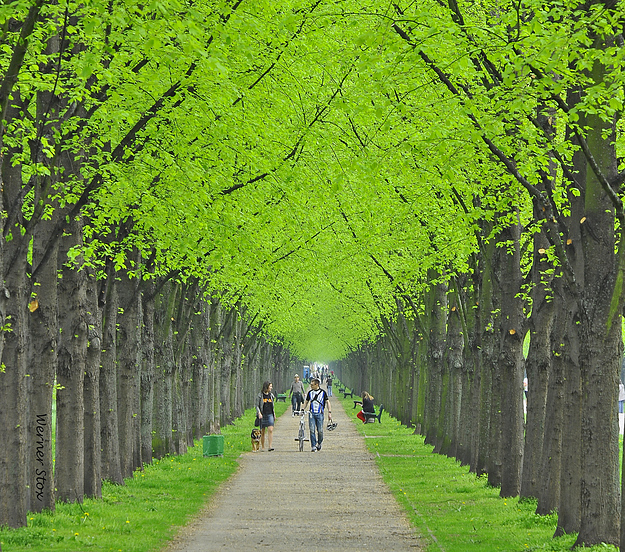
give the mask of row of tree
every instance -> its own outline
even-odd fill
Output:
[[[60,325],[61,333],[43,350],[34,349],[33,333],[25,332],[19,355],[28,368],[27,373],[6,369],[3,379],[2,427],[0,441],[11,445],[3,450],[1,520],[14,528],[26,524],[27,511],[54,510],[56,501],[82,502],[84,496],[100,498],[103,479],[120,484],[137,469],[164,455],[184,453],[201,435],[219,432],[221,426],[242,415],[246,406],[250,406],[265,380],[273,381],[277,390],[285,387],[294,368],[288,350],[268,342],[251,329],[236,309],[225,310],[218,300],[207,300],[197,285],[173,284],[164,280],[159,285],[152,279],[145,290],[137,290],[137,281],[122,277],[110,280],[105,305],[97,304],[97,283],[94,278],[86,283],[86,295],[77,306],[72,326]],[[29,330],[40,322],[37,309],[30,314]],[[71,301],[71,293],[62,297],[59,285],[59,301]],[[63,330],[73,333],[67,341]],[[4,350],[14,345],[9,338]],[[53,422],[57,430],[52,436]]]
[[[279,15],[260,3],[237,15],[242,2],[164,2],[141,6],[121,2],[23,1],[0,5],[0,128],[2,215],[0,316],[2,325],[0,384],[0,525],[16,527],[26,524],[28,510],[54,509],[56,500],[82,501],[84,496],[100,497],[102,479],[119,483],[154,457],[183,452],[197,438],[242,414],[267,378],[278,388],[290,378],[291,355],[278,340],[261,333],[262,321],[240,301],[244,286],[225,271],[245,278],[251,267],[238,259],[248,237],[239,217],[252,208],[259,219],[272,207],[273,190],[258,189],[263,180],[285,163],[303,131],[299,125],[279,148],[273,139],[257,136],[258,114],[248,115],[244,101],[254,102],[252,92],[270,72],[285,48],[285,42],[298,33],[314,5]],[[274,254],[252,243],[259,265],[276,259]],[[230,196],[249,184],[249,194],[235,201]]]
[[[577,544],[611,543],[625,548],[625,524],[621,523],[621,495],[618,450],[618,379],[622,354],[623,213],[619,121],[622,98],[620,65],[611,61],[622,54],[622,4],[610,2],[540,3],[490,11],[450,2],[437,12],[446,22],[447,39],[466,58],[464,64],[448,65],[444,45],[427,37],[434,26],[398,8],[392,28],[407,45],[414,63],[439,83],[450,108],[459,111],[489,167],[497,166],[507,175],[466,196],[460,190],[449,205],[450,213],[463,210],[468,214],[486,208],[473,228],[476,247],[465,270],[448,263],[428,272],[429,288],[416,296],[397,280],[395,313],[381,318],[380,337],[353,351],[336,369],[344,383],[374,392],[404,423],[415,425],[437,451],[454,456],[501,487],[502,496],[538,497],[538,513],[558,512],[558,534],[578,532]],[[522,399],[524,370],[529,382],[525,425]],[[531,337],[527,361],[523,357],[523,341],[528,330]],[[472,178],[489,180],[489,174],[474,174]]]
[[[229,420],[228,397],[241,409],[263,373],[280,383],[291,358],[341,360],[341,379],[395,403],[401,420],[415,424],[443,451],[449,451],[502,486],[502,494],[538,495],[535,471],[549,458],[552,490],[540,499],[541,511],[560,508],[560,529],[579,532],[578,543],[619,542],[620,503],[615,415],[621,343],[622,282],[624,265],[620,114],[623,106],[622,3],[610,1],[502,2],[301,0],[164,1],[133,6],[118,1],[20,0],[0,5],[0,136],[3,227],[0,255],[4,286],[0,299],[2,373],[0,377],[0,493],[21,492],[11,479],[21,461],[29,474],[38,460],[37,414],[49,411],[55,384],[60,441],[99,434],[91,425],[96,381],[100,388],[101,443],[84,447],[93,453],[100,445],[104,477],[121,480],[108,469],[109,448],[119,442],[121,477],[151,457],[181,448],[169,440],[169,408],[176,444],[215,419]],[[81,456],[59,446],[55,468],[63,500],[80,499],[75,468]],[[522,343],[528,328],[532,336],[526,368],[530,385],[525,443],[521,405]],[[80,393],[87,402],[84,433],[64,434],[79,417]],[[23,512],[16,521],[6,512],[0,523],[23,524]],[[579,463],[579,490],[569,483]]]

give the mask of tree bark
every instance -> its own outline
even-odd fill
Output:
[[[27,525],[26,476],[27,457],[26,436],[27,421],[26,370],[27,353],[26,348],[26,339],[27,271],[26,254],[19,239],[6,239],[21,235],[20,227],[17,223],[14,227],[4,227],[2,243],[4,282],[0,291],[0,306],[3,324],[2,331],[3,336],[2,361],[0,372],[0,440],[3,445],[0,454],[0,524],[15,528]],[[14,204],[21,190],[21,165],[12,166],[11,155],[7,154],[1,161],[4,204]],[[4,260],[15,257],[15,264],[9,269]],[[21,203],[17,203],[17,208],[21,210]]]
[[[622,312],[622,291],[615,295],[615,289],[618,266],[615,251],[614,211],[611,202],[594,172],[587,167],[584,200],[585,218],[581,220],[581,245],[584,261],[584,284],[580,299],[579,326],[582,393],[581,398],[581,522],[576,545],[595,545],[603,542],[618,545],[620,534],[620,498],[618,446],[618,378],[622,353],[621,318],[613,314]],[[606,178],[612,180],[617,174],[617,159],[615,149],[615,122],[603,122],[598,115],[590,115],[580,121],[581,127],[588,128],[586,139],[590,150]],[[606,69],[596,62],[590,76],[597,84],[603,80]],[[600,38],[596,40],[596,47],[607,47]]]
[[[508,248],[500,248],[504,251],[508,250],[503,259],[501,288],[502,292],[501,309],[501,338],[499,357],[499,366],[502,376],[502,412],[501,416],[502,430],[502,478],[500,496],[505,497],[519,496],[520,488],[520,480],[523,455],[523,432],[524,428],[523,399],[523,383],[524,365],[523,352],[524,316],[521,295],[522,278],[520,260],[520,241],[521,227],[515,212],[515,222],[504,229],[502,236],[504,243],[513,244]]]
[[[32,386],[29,395],[29,424],[28,429],[29,459],[30,511],[55,510],[55,489],[53,473],[52,438],[52,407],[57,359],[57,344],[59,336],[58,322],[57,283],[57,245],[44,263],[40,264],[44,256],[43,246],[49,239],[55,221],[42,221],[35,230],[33,237],[33,276],[31,282],[31,295],[29,301],[29,361]]]
[[[140,368],[141,364],[140,355],[141,348],[140,341],[142,324],[141,297],[138,289],[139,285],[139,278],[129,278],[128,272],[124,271],[120,276],[118,282],[118,300],[123,310],[118,317],[117,347],[118,415],[119,445],[122,478],[131,477],[135,469],[141,466],[140,455],[140,409],[139,392]],[[138,263],[137,253],[132,253],[134,265],[131,269],[135,270]]]
[[[454,458],[457,450],[457,444],[460,419],[460,409],[462,392],[461,379],[463,356],[463,347],[464,343],[459,304],[455,297],[460,292],[456,290],[450,301],[450,311],[448,317],[447,346],[447,371],[449,379],[449,391],[447,395],[447,404],[445,410],[444,441],[440,452]]]
[[[102,478],[117,484],[123,484],[119,446],[117,380],[117,355],[116,351],[117,343],[116,335],[117,331],[118,300],[117,295],[117,284],[112,270],[109,270],[107,281],[106,300],[104,309],[102,346],[100,376],[101,451],[101,458]]]
[[[142,305],[143,319],[143,328],[141,341],[142,351],[141,378],[140,382],[141,408],[141,457],[143,464],[151,463],[153,455],[152,444],[153,414],[155,367],[155,336],[154,332],[155,288],[154,280],[150,279],[146,282]]]
[[[443,383],[442,378],[447,320],[446,316],[447,308],[446,286],[442,284],[436,284],[425,294],[430,296],[430,301],[426,299],[429,335],[428,340],[428,372],[429,376],[425,420],[426,425],[425,432],[425,443],[435,446],[435,451],[440,450],[440,445],[437,441],[438,425],[442,407]],[[439,275],[429,271],[429,281],[435,281]]]
[[[155,339],[155,372],[156,376],[154,388],[154,401],[153,436],[152,445],[154,457],[159,459],[168,454],[175,452],[172,436],[173,426],[173,381],[175,360],[174,358],[172,321],[176,296],[176,288],[167,282],[156,298],[154,323]]]
[[[89,269],[87,273],[86,296],[87,301],[88,343],[84,384],[84,401],[85,409],[84,432],[85,437],[84,476],[84,490],[85,496],[93,498],[101,498],[102,471],[101,466],[101,449],[100,388],[99,384],[101,351],[102,347],[102,321],[101,310],[98,303],[98,283],[93,270]]]
[[[61,332],[58,353],[57,378],[57,408],[55,480],[59,499],[66,502],[82,502],[84,494],[84,376],[86,368],[88,325],[88,317],[86,311],[86,280],[85,271],[81,269],[81,256],[68,266],[70,248],[82,246],[82,221],[74,218],[68,225],[60,242],[59,257],[61,276],[59,283],[59,325]]]
[[[550,478],[559,485],[559,477],[551,477],[550,471],[545,473],[544,458],[551,458],[551,454],[543,455],[543,439],[548,433],[545,427],[547,404],[553,405],[553,400],[547,400],[547,387],[551,378],[550,373],[552,369],[552,352],[551,343],[554,312],[554,303],[553,292],[547,287],[550,283],[543,280],[547,263],[546,256],[538,253],[540,249],[548,249],[546,238],[542,232],[535,235],[534,244],[532,310],[530,321],[530,342],[527,360],[525,364],[528,382],[525,442],[520,498],[541,497],[541,483]],[[551,509],[557,509],[557,503]],[[555,417],[548,421],[555,421]]]

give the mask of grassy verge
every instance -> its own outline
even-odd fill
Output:
[[[239,454],[250,450],[249,432],[253,426],[254,411],[250,410],[232,425],[222,428],[224,439],[224,457],[203,457],[202,442],[198,441],[185,455],[166,457],[138,471],[122,486],[104,483],[102,500],[85,500],[83,504],[57,504],[56,511],[28,515],[28,526],[20,529],[0,528],[0,543],[3,552],[48,552],[52,551],[73,552],[90,550],[112,552],[147,552],[161,549],[192,516],[198,512],[224,481],[236,471]],[[281,415],[288,406],[284,403],[276,403],[276,414]]]
[[[541,517],[535,514],[536,502],[499,498],[499,489],[490,487],[485,477],[477,477],[453,459],[432,453],[433,447],[424,444],[424,440],[386,413],[382,414],[382,423],[364,424],[355,417],[359,409],[353,409],[353,398],[341,399],[346,411],[366,438],[367,447],[377,456],[377,463],[385,480],[401,505],[405,508],[411,522],[428,541],[427,552],[542,551],[569,551],[577,535],[567,535],[553,540],[557,519],[555,515]],[[597,546],[583,551],[618,551],[613,546]]]

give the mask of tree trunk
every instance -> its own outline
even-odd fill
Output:
[[[547,387],[550,380],[551,362],[551,332],[553,320],[554,300],[545,301],[545,294],[541,292],[541,298],[534,294],[531,321],[532,327],[526,369],[528,382],[527,403],[527,416],[523,465],[520,494],[521,498],[533,497],[537,499],[540,495],[541,482],[546,478],[543,463],[543,438],[547,433],[545,428],[547,404],[552,404],[547,398]],[[534,264],[538,263],[535,258]]]
[[[232,325],[233,313],[229,312],[225,314],[225,319],[222,326],[222,335],[220,342],[222,354],[220,355],[221,367],[221,424],[228,424],[233,420],[232,407],[232,362],[233,358]],[[269,379],[275,379],[269,374]]]
[[[86,311],[86,278],[84,270],[80,270],[81,257],[67,266],[69,249],[82,246],[82,221],[75,219],[69,223],[60,242],[59,255],[60,268],[62,276],[59,281],[59,325],[61,332],[58,351],[57,382],[58,386],[56,406],[57,410],[55,479],[59,500],[70,502],[82,502],[84,494],[84,376],[86,368],[88,329],[88,317]]]
[[[464,340],[460,306],[461,302],[457,298],[463,291],[457,287],[456,297],[452,300],[450,314],[448,318],[448,362],[450,378],[450,390],[448,402],[446,432],[450,447],[444,447],[441,452],[451,457],[457,457],[460,423],[460,417],[462,396],[463,392],[462,383]]]
[[[57,358],[57,344],[59,336],[57,312],[58,312],[57,293],[57,243],[45,261],[43,248],[51,236],[51,232],[55,222],[50,219],[37,225],[33,237],[31,296],[29,302],[29,358],[31,390],[29,394],[29,424],[28,429],[29,459],[30,511],[37,512],[55,509],[52,445],[52,407]]]
[[[4,228],[2,243],[4,282],[1,289],[0,304],[3,326],[2,330],[3,336],[2,364],[0,371],[0,441],[3,445],[0,454],[0,524],[15,528],[27,525],[26,476],[27,457],[26,436],[27,421],[26,370],[27,353],[26,348],[26,331],[27,280],[26,251],[22,250],[19,239],[6,240],[6,236],[19,236],[21,232],[19,225],[9,228]],[[12,205],[21,192],[21,165],[11,166],[11,155],[6,155],[2,161],[2,179],[4,195]],[[14,264],[9,267],[6,261],[15,258]]]
[[[442,403],[443,385],[442,379],[444,358],[445,342],[447,320],[446,315],[447,309],[446,286],[442,284],[435,284],[427,293],[430,297],[430,301],[425,302],[429,304],[426,311],[429,320],[428,353],[428,372],[429,376],[426,406],[426,437],[425,442],[434,445],[437,452],[440,446],[437,442],[438,422],[441,412]],[[433,281],[440,275],[430,272],[428,280]]]
[[[102,341],[102,321],[101,312],[98,302],[98,284],[93,270],[87,270],[87,276],[86,299],[87,297],[88,343],[84,387],[85,420],[84,425],[85,442],[84,473],[85,477],[84,486],[85,497],[101,498],[102,471],[101,466],[101,449],[100,390],[99,382]]]
[[[140,415],[139,386],[141,361],[140,356],[141,349],[140,342],[142,323],[141,298],[138,288],[139,278],[130,278],[126,272],[120,275],[118,282],[118,299],[123,311],[118,317],[117,348],[118,414],[119,444],[122,477],[126,478],[132,476],[134,470],[140,466]],[[137,254],[132,254],[137,264]]]
[[[235,392],[234,399],[234,417],[238,418],[243,415],[244,411],[243,402],[243,370],[242,347],[242,336],[245,326],[244,327],[243,316],[238,316],[235,322],[235,334],[233,337],[233,360],[234,382],[234,388]],[[285,392],[284,387],[280,386],[281,392]]]
[[[154,279],[146,281],[146,288],[144,292],[142,309],[143,315],[143,331],[141,340],[142,350],[141,379],[140,383],[141,405],[141,457],[143,464],[151,463],[153,454],[152,447],[153,412],[155,368],[154,346],[155,342],[154,326],[155,288]]]
[[[523,455],[523,432],[524,428],[523,399],[523,376],[524,372],[523,357],[524,316],[521,296],[522,277],[520,263],[520,238],[521,228],[515,213],[516,223],[504,229],[502,235],[504,243],[514,244],[510,247],[501,249],[508,252],[503,259],[501,288],[502,292],[501,309],[501,339],[499,358],[499,363],[502,376],[502,409],[501,413],[502,433],[502,466],[501,497],[519,496],[520,488],[520,480]]]
[[[543,475],[543,437],[545,433],[547,398],[547,391],[552,365],[552,329],[555,310],[551,274],[553,266],[546,253],[550,245],[544,225],[533,236],[533,255],[531,272],[532,290],[532,307],[529,321],[530,329],[530,343],[525,367],[528,384],[526,396],[526,425],[523,466],[520,495],[521,499],[529,497],[538,498],[545,487],[540,481],[551,480],[559,487],[559,455],[557,477],[553,477],[549,474]],[[554,109],[546,105],[540,105],[537,111],[537,119],[552,139],[556,134]],[[557,163],[551,158],[549,174],[551,178],[541,183],[540,190],[551,194],[557,178]],[[535,201],[533,205],[534,220],[540,220],[542,216],[542,207]],[[555,502],[552,509],[558,508]]]
[[[172,320],[176,298],[176,287],[166,283],[161,292],[156,298],[154,324],[155,340],[155,372],[154,399],[153,438],[152,445],[154,457],[160,458],[175,451],[172,438],[173,424],[173,393],[174,361]]]
[[[584,261],[584,284],[580,299],[580,358],[582,389],[581,420],[581,523],[576,545],[595,545],[603,542],[618,545],[620,538],[620,507],[618,421],[618,379],[622,354],[621,316],[614,314],[622,312],[622,291],[615,288],[618,267],[615,251],[614,209],[594,171],[587,168],[584,200],[585,218],[581,220],[581,243]],[[614,122],[605,122],[597,115],[591,115],[580,121],[582,128],[589,128],[586,139],[594,158],[608,180],[614,179],[617,173]],[[604,79],[605,69],[596,61],[590,76],[595,82],[600,83]],[[595,44],[600,47],[608,47],[598,38]]]
[[[119,445],[117,385],[117,341],[116,337],[117,331],[118,300],[117,295],[117,283],[111,270],[107,279],[106,303],[104,309],[102,346],[100,376],[101,451],[101,458],[102,478],[117,484],[123,484]]]
[[[191,349],[193,354],[192,371],[192,379],[191,406],[193,418],[192,425],[194,438],[198,439],[209,431],[209,405],[210,397],[209,393],[210,363],[210,303],[199,298],[197,308],[200,315],[196,319],[191,332]]]

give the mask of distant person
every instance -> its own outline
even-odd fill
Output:
[[[294,375],[294,380],[291,384],[289,392],[290,397],[292,406],[293,416],[294,416],[296,411],[300,411],[302,403],[304,402],[304,384],[300,381],[298,373]]]
[[[314,377],[311,381],[311,387],[306,396],[306,401],[304,405],[304,411],[310,405],[309,427],[311,447],[311,452],[321,451],[323,438],[323,431],[324,413],[327,406],[329,422],[332,422],[331,409],[331,405],[326,391],[320,388],[320,380]]]
[[[367,392],[365,390],[362,395],[362,410],[365,412],[375,412],[374,403],[374,397]]]
[[[326,379],[327,389],[327,393],[329,397],[332,397],[332,385],[333,381],[331,376],[329,374]]]
[[[371,413],[375,413],[374,402],[374,397],[367,392],[363,390],[362,397],[362,409],[357,415],[358,418],[366,424],[366,416],[363,414],[366,412]]]
[[[622,381],[619,381],[619,413],[623,413],[625,409],[624,410],[625,396],[625,387]]]
[[[257,400],[256,407],[257,415],[260,419],[261,435],[261,452],[264,452],[266,431],[268,435],[268,451],[274,451],[272,444],[273,436],[273,432],[275,421],[275,412],[274,408],[275,402],[275,397],[272,392],[272,382],[265,381],[261,391],[257,396]]]

